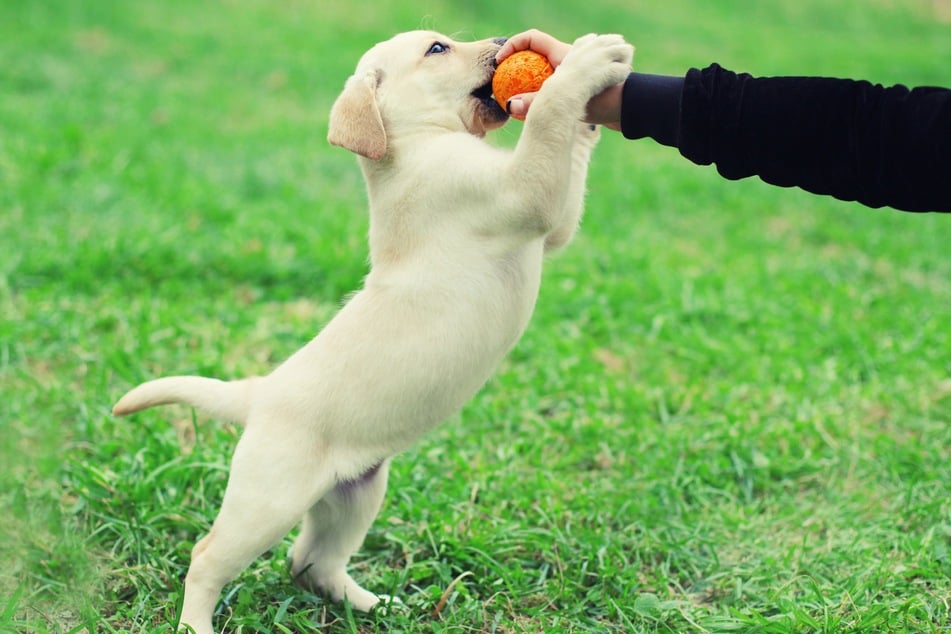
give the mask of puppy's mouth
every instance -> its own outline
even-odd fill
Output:
[[[485,84],[475,89],[471,94],[473,96],[481,101],[487,101],[492,98],[492,83],[491,78]]]
[[[508,115],[499,105],[493,97],[491,75],[486,83],[472,91],[471,95],[480,102],[483,118],[494,122],[501,123],[507,121]]]

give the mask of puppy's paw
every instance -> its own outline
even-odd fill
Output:
[[[299,584],[310,590],[327,596],[336,602],[348,601],[355,611],[368,612],[377,606],[383,601],[389,601],[389,597],[381,597],[363,588],[352,579],[345,569],[338,568],[329,572],[321,572],[313,565],[308,563],[302,564],[292,563],[292,575]]]
[[[589,34],[576,39],[559,68],[562,73],[570,72],[574,82],[586,89],[586,95],[589,99],[611,86],[623,82],[630,72],[634,48],[619,35],[601,35]]]
[[[378,601],[371,609],[372,611],[387,614],[405,609],[407,606],[397,597],[385,594],[377,595]]]

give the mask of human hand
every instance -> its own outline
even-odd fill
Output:
[[[517,51],[532,50],[545,56],[554,68],[558,67],[571,49],[571,45],[564,43],[550,35],[536,29],[532,29],[516,35],[506,41],[496,55],[497,64]],[[607,89],[590,100],[587,107],[586,122],[603,125],[611,129],[620,130],[620,114],[623,82]],[[536,93],[526,93],[512,97],[508,104],[509,114],[523,118],[527,114]]]
[[[535,29],[531,29],[509,38],[502,46],[496,56],[496,62],[500,62],[514,53],[523,50],[531,50],[543,55],[547,58],[553,67],[558,67],[572,46],[560,41],[548,34]]]

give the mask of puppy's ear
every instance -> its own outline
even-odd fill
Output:
[[[343,147],[362,156],[378,161],[385,155],[387,147],[387,138],[376,99],[376,89],[382,78],[382,71],[376,70],[361,76],[356,75],[348,79],[343,91],[334,103],[330,114],[328,140],[331,144]]]

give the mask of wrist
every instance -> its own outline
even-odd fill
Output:
[[[624,82],[608,88],[591,99],[588,103],[585,122],[602,125],[611,129],[620,130],[621,120],[622,99],[624,88]]]

